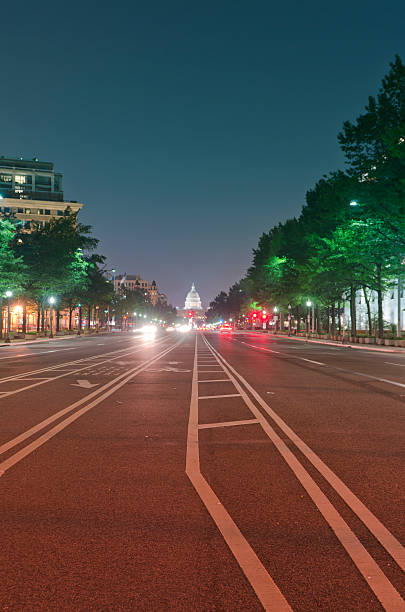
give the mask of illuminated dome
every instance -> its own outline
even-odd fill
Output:
[[[202,310],[202,306],[200,297],[197,291],[196,290],[194,283],[193,282],[191,289],[188,293],[186,297],[185,304],[185,310]]]

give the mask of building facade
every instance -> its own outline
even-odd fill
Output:
[[[68,207],[74,212],[78,212],[84,205],[76,201],[65,201],[62,186],[62,174],[54,172],[54,163],[40,161],[36,158],[30,160],[7,158],[3,156],[0,160],[0,206],[2,214],[17,219],[17,225],[25,231],[30,231],[34,224],[41,226],[53,218],[62,217]]]
[[[159,294],[157,285],[155,280],[150,281],[142,279],[139,275],[129,275],[125,274],[123,275],[119,275],[114,278],[114,287],[115,293],[121,295],[128,291],[142,290],[144,294],[149,296],[150,301],[153,306],[157,305],[159,301]]]

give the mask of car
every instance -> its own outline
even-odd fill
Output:
[[[221,325],[219,329],[220,333],[229,333],[233,331],[233,326],[227,323],[225,323]]]

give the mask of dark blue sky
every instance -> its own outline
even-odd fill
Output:
[[[344,120],[357,117],[371,94],[375,94],[396,52],[405,60],[405,2],[268,2],[208,1],[199,3],[174,1],[97,3],[73,2],[10,3],[2,7],[0,46],[2,61],[0,154],[54,161],[57,170],[64,174],[65,197],[85,202],[82,220],[91,224],[111,267],[155,279],[174,305],[181,305],[193,280],[205,305],[222,289],[226,289],[245,273],[260,234],[285,218],[299,214],[306,192],[325,172],[344,166],[336,138]]]

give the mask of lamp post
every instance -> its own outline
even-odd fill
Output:
[[[311,321],[310,320],[311,318],[310,309],[312,305],[312,303],[309,299],[306,303],[307,307],[307,338],[309,338],[310,334],[310,325]]]
[[[11,320],[10,309],[10,298],[11,298],[13,294],[11,290],[6,290],[5,295],[7,299],[7,331],[5,340],[6,344],[11,342],[10,335]]]
[[[81,335],[82,325],[82,304],[80,303],[78,304],[79,312],[78,330],[78,335]]]
[[[53,296],[50,296],[48,302],[49,300],[50,308],[50,338],[53,338],[53,306],[56,300],[55,299]]]
[[[275,322],[274,330],[274,334],[278,333],[277,332],[278,315],[277,314],[279,310],[277,306],[273,308],[273,313],[276,315],[273,317]]]
[[[345,296],[343,293],[342,298],[342,317],[341,315],[342,321],[342,343],[345,343]]]
[[[288,304],[288,336],[291,336],[291,304]]]

